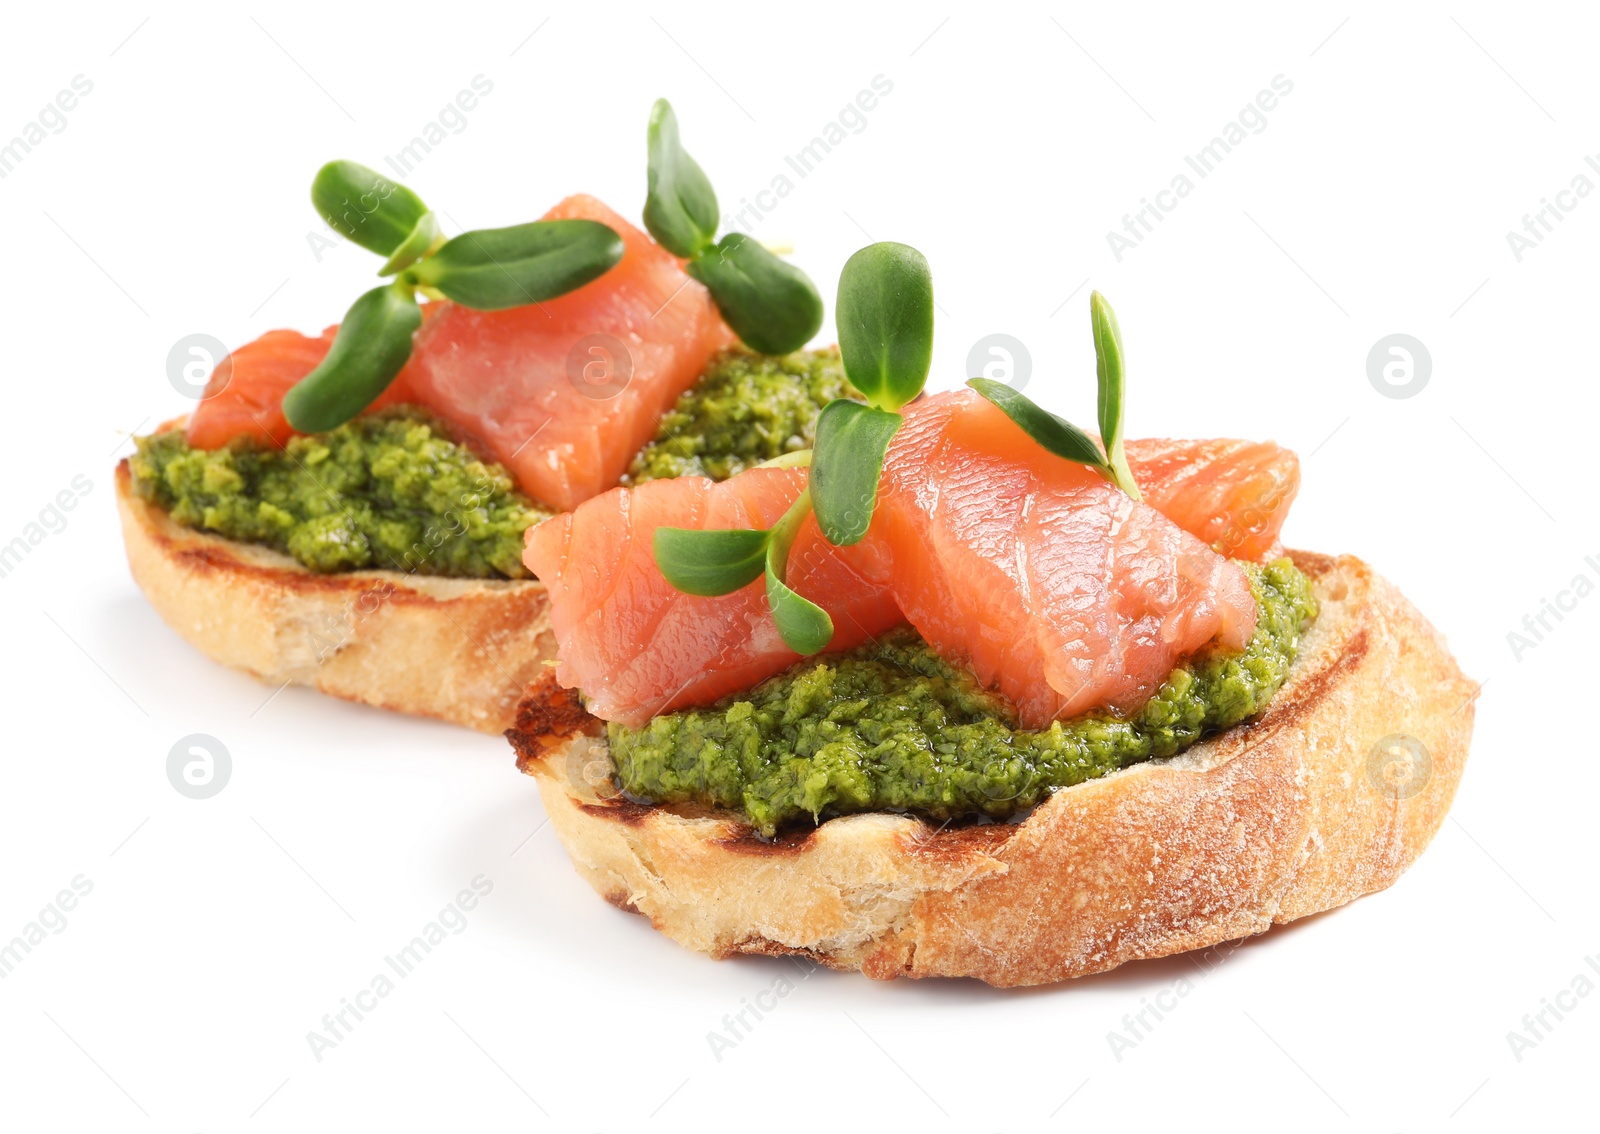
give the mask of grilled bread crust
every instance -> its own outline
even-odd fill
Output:
[[[1386,888],[1415,860],[1439,828],[1464,770],[1478,686],[1462,674],[1441,637],[1397,591],[1357,558],[1289,553],[1312,578],[1321,609],[1284,687],[1261,717],[1199,743],[1178,757],[1138,765],[1057,792],[1020,822],[935,826],[886,812],[844,816],[767,841],[733,815],[692,808],[642,805],[615,794],[602,724],[547,672],[530,686],[508,734],[522,770],[536,777],[550,820],[581,874],[612,904],[640,913],[678,943],[712,954],[796,954],[873,977],[973,977],[997,986],[1041,984],[1234,940]]]
[[[319,575],[276,551],[185,527],[133,492],[128,460],[120,462],[114,483],[131,575],[166,622],[206,656],[278,686],[288,683],[312,687],[338,697],[500,734],[513,723],[516,700],[555,652],[545,588],[538,581],[453,579],[376,569]]]

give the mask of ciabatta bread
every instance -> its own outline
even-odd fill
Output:
[[[320,574],[275,551],[182,526],[156,505],[134,494],[126,459],[116,469],[116,494],[131,573],[154,607],[178,633],[212,659],[250,673],[271,685],[294,684],[383,708],[437,718],[498,734],[512,723],[518,697],[555,651],[546,591],[538,581],[453,579],[379,569]]]
[[[1051,982],[1240,938],[1388,887],[1415,860],[1439,828],[1463,772],[1478,686],[1462,674],[1440,637],[1398,591],[1355,558],[1290,553],[1313,580],[1321,609],[1287,683],[1261,717],[1198,744],[1176,758],[1145,763],[1059,791],[1020,822],[936,827],[907,816],[879,813],[838,817],[766,842],[734,815],[630,802],[612,790],[603,726],[546,672],[530,687],[509,733],[523,771],[536,776],[551,823],[580,872],[607,901],[645,916],[682,945],[722,957],[735,953],[795,954],[878,978],[966,975],[1001,987]]]

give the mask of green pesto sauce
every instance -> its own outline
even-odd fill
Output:
[[[847,381],[837,350],[802,351],[783,356],[764,356],[737,349],[720,354],[692,388],[684,393],[663,419],[656,438],[637,454],[623,482],[629,484],[692,474],[724,480],[756,464],[811,446],[818,414],[828,402],[838,397],[860,398]]]
[[[1245,563],[1259,611],[1254,637],[1242,653],[1206,652],[1181,664],[1145,706],[1126,720],[1099,712],[1031,731],[1017,729],[1009,703],[942,659],[909,627],[846,653],[806,660],[740,696],[727,698],[710,707],[661,715],[639,729],[609,723],[608,740],[621,789],[639,799],[667,803],[690,802],[738,811],[768,837],[789,821],[863,811],[903,811],[940,821],[972,815],[1005,818],[1032,808],[1052,792],[1145,760],[1175,755],[1211,731],[1229,728],[1262,711],[1285,680],[1316,607],[1309,580],[1285,558],[1264,567]]]
[[[137,451],[130,461],[134,491],[166,510],[179,523],[234,539],[274,547],[316,572],[379,568],[451,577],[526,578],[522,557],[524,530],[549,515],[516,490],[510,474],[499,464],[484,462],[449,436],[441,425],[416,409],[398,409],[365,415],[324,434],[292,437],[281,450],[241,440],[216,450],[192,449],[178,429],[136,439]]]
[[[165,509],[180,524],[284,551],[312,571],[327,572],[378,567],[440,576],[526,578],[522,557],[524,530],[552,514],[517,491],[509,473],[498,464],[481,461],[451,438],[445,426],[412,406],[362,416],[326,434],[293,437],[281,451],[241,439],[219,450],[192,450],[179,430],[139,438],[131,465],[135,492]],[[624,483],[693,474],[724,480],[752,465],[811,445],[820,409],[836,396],[854,397],[835,349],[770,358],[737,349],[720,354],[663,419],[655,439],[636,456]]]

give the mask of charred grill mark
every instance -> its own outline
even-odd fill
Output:
[[[642,824],[658,810],[655,806],[636,803],[619,797],[619,798],[596,803],[576,802],[576,806],[584,815],[619,822],[628,827],[636,827]]]
[[[579,735],[600,736],[603,723],[586,711],[577,692],[560,686],[552,670],[547,669],[528,685],[517,705],[513,726],[504,733],[518,754],[518,767],[525,772],[532,772],[531,764],[548,753],[552,748]]]
[[[925,860],[959,862],[977,855],[996,855],[1004,849],[1014,835],[1024,826],[1026,822],[970,822],[959,824],[949,824],[936,828],[924,824],[899,840],[905,853]]]
[[[633,914],[643,916],[642,912],[632,900],[626,891],[616,890],[605,894],[603,900],[622,911]]]
[[[714,840],[716,846],[738,854],[759,857],[791,857],[802,853],[807,850],[819,827],[802,828],[782,833],[771,839],[763,838],[753,827],[740,823],[736,834]]]

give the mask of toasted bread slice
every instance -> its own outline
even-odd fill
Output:
[[[276,551],[181,526],[160,508],[134,494],[127,459],[116,470],[115,487],[129,564],[135,580],[167,623],[209,657],[276,685],[292,683],[379,707],[436,718],[498,734],[512,723],[518,696],[555,652],[545,588],[535,580],[469,580],[378,570],[318,574]]]
[[[523,771],[536,776],[551,822],[580,872],[608,902],[642,914],[679,943],[721,957],[736,953],[795,954],[878,978],[967,975],[1001,987],[1046,983],[1244,937],[1387,887],[1415,860],[1439,828],[1463,772],[1478,686],[1461,673],[1441,638],[1398,592],[1358,559],[1290,552],[1313,579],[1321,609],[1286,685],[1261,717],[1198,744],[1176,758],[1145,763],[1059,791],[1020,822],[934,827],[909,816],[883,813],[843,816],[766,842],[735,816],[688,808],[639,805],[615,794],[602,725],[546,672],[531,686],[508,733]]]

